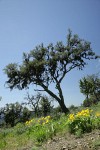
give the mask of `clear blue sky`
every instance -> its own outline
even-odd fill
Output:
[[[91,46],[93,50],[96,54],[100,55],[100,0],[0,0],[0,96],[2,96],[2,101],[0,102],[0,106],[4,106],[7,103],[15,102],[17,101],[22,102],[26,94],[27,90],[20,91],[16,89],[12,91],[4,87],[5,82],[7,78],[3,71],[3,70],[7,64],[17,62],[20,64],[22,61],[22,56],[23,52],[28,52],[32,49],[39,44],[44,43],[45,46],[52,42],[54,44],[58,41],[63,41],[63,43],[66,43],[66,38],[69,28],[72,30],[73,34],[78,34],[80,38],[87,40],[91,42]],[[74,70],[67,75],[62,84],[63,91],[66,105],[68,106],[72,104],[76,105],[80,105],[85,98],[80,92],[79,85],[79,80],[84,76],[88,74],[94,74],[100,72],[100,60],[92,60],[94,61],[89,61],[87,66],[85,67],[83,71]],[[28,91],[32,94],[34,94],[34,87],[30,87]],[[53,85],[51,86],[52,90],[56,92]]]

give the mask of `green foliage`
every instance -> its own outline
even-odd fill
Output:
[[[42,95],[42,94],[38,92],[37,95],[33,96],[33,95],[30,96],[28,92],[27,97],[24,98],[28,101],[24,103],[28,105],[32,108],[32,109],[34,112],[33,116],[35,117],[46,116],[50,114],[53,109],[53,104],[52,106],[53,98],[51,97],[49,97],[45,95]]]
[[[41,98],[41,93],[38,92],[37,95],[33,96],[33,95],[30,96],[28,92],[27,95],[25,98],[25,100],[27,100],[27,102],[25,102],[25,104],[30,106],[34,112],[35,117],[39,116],[40,114],[40,110],[39,105]]]
[[[29,119],[30,115],[30,111],[25,107],[24,107],[20,104],[17,102],[13,104],[12,103],[10,104],[6,104],[6,106],[5,107],[1,109],[1,113],[5,114],[4,115],[4,120],[6,124],[6,126],[9,126],[9,124],[12,128],[14,126],[19,122],[25,122]]]
[[[86,95],[87,100],[91,91],[91,83],[87,81],[87,79],[85,77],[81,79],[79,83],[80,84],[80,88],[81,94],[82,92],[85,96]]]
[[[6,147],[7,143],[6,139],[8,135],[10,138],[10,133],[14,131],[11,129],[1,129],[0,132],[0,148],[1,150]]]
[[[50,116],[48,116],[44,118],[44,117],[39,119],[36,124],[36,120],[34,125],[34,121],[31,122],[31,121],[28,123],[26,124],[29,126],[29,130],[27,130],[27,133],[28,137],[34,139],[35,142],[37,143],[41,143],[49,139],[50,138],[51,138],[56,135],[56,134],[65,130],[66,130],[67,126],[66,128],[66,123],[65,121],[66,117],[65,115],[63,116],[58,120],[48,119]]]
[[[36,129],[34,133],[34,135],[35,139],[33,139],[37,141],[35,142],[41,143],[45,141],[46,139],[47,134],[46,133],[45,127],[43,126],[38,125],[35,129]]]
[[[7,104],[5,108],[4,109],[4,119],[6,123],[6,125],[9,125],[10,124],[12,128],[15,124],[16,119],[20,116],[21,110],[20,112],[21,105],[20,107],[19,103],[14,103],[16,104]]]
[[[92,119],[92,125],[94,129],[100,129],[100,113],[96,113],[95,117],[93,118]]]
[[[83,93],[86,97],[86,98],[83,103],[83,106],[88,107],[92,105],[93,104],[95,104],[100,101],[100,78],[96,75],[91,75],[86,77],[85,77],[80,80],[80,89],[81,93]]]
[[[70,112],[74,112],[78,110],[78,107],[73,105],[72,104],[69,108]]]
[[[73,133],[77,135],[80,135],[86,132],[91,132],[93,128],[94,129],[99,129],[100,127],[100,113],[94,114],[94,115],[91,113],[92,111],[88,109],[84,109],[86,110],[83,110],[79,112],[78,112],[75,114],[70,114],[69,117],[68,122],[67,122],[70,133]]]
[[[92,130],[96,129],[100,129],[100,106],[99,104],[95,106],[94,110],[92,111],[88,109],[83,110],[81,106],[81,110],[76,113],[75,113],[68,115],[63,114],[59,116],[60,117],[56,119],[54,116],[54,118],[49,116],[38,118],[34,118],[30,120],[26,121],[26,123],[20,123],[15,126],[14,127],[9,129],[5,128],[6,129],[0,129],[0,149],[3,150],[23,149],[23,146],[25,149],[25,146],[29,148],[29,147],[33,147],[33,149],[41,149],[38,147],[38,145],[42,145],[41,144],[49,139],[51,139],[55,136],[59,134],[67,133],[69,130],[73,135],[74,133],[77,137],[81,137],[85,132],[89,132]],[[30,143],[31,143],[31,145],[27,145]],[[37,145],[37,146],[36,148],[35,145]],[[95,143],[94,145],[96,145]]]
[[[31,149],[33,150],[39,150],[39,148],[38,147],[34,147],[34,148]]]
[[[91,106],[91,109],[95,112],[100,112],[100,102],[98,102],[96,106],[95,104]]]
[[[24,133],[27,129],[28,128],[24,125],[26,124],[18,123],[14,128],[14,130],[15,134],[20,135]]]
[[[59,107],[58,105],[55,109],[54,107],[54,113],[57,113],[55,114],[60,113],[62,112],[62,110],[60,104]]]
[[[6,83],[10,89],[17,88],[21,90],[28,87],[31,84],[40,86],[45,91],[58,102],[62,109],[63,113],[68,113],[69,111],[66,107],[64,102],[63,91],[62,93],[61,83],[64,78],[68,72],[69,72],[75,68],[77,68],[81,70],[85,67],[86,63],[85,60],[95,59],[98,58],[92,50],[90,46],[90,42],[88,42],[79,38],[78,35],[72,35],[72,31],[71,33],[70,29],[67,37],[67,41],[65,47],[62,42],[58,42],[55,46],[52,44],[50,44],[46,47],[42,44],[38,46],[28,53],[29,54],[24,53],[23,56],[23,61],[21,65],[19,65],[16,63],[11,64],[13,63],[7,65],[4,70],[6,75],[7,75],[8,79]],[[49,88],[51,83],[53,83],[57,91],[58,95],[56,94]]]
[[[25,122],[30,118],[30,114],[31,115],[29,110],[27,109],[29,108],[23,107],[23,109],[21,113],[23,114],[20,116],[20,120],[21,122]]]
[[[83,102],[83,106],[86,107],[91,107],[89,106],[93,105],[93,100],[89,98],[90,99],[85,99]]]
[[[95,100],[96,99],[98,101],[100,101],[100,80],[99,76],[95,75],[90,75],[92,76],[87,76],[88,83],[89,81],[91,84],[91,93],[90,94],[92,98],[93,96]]]
[[[93,144],[93,150],[99,150],[100,148],[100,137],[99,139],[94,141]]]
[[[51,102],[47,96],[41,96],[40,105],[40,109],[43,115],[44,116],[48,116],[46,115],[50,114],[51,111],[53,107],[51,104]]]

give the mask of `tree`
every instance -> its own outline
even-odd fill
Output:
[[[15,124],[17,119],[19,118],[21,110],[21,105],[20,107],[19,103],[11,104],[13,103],[9,104],[6,104],[6,107],[4,109],[4,118],[6,125],[10,124],[12,128]]]
[[[20,122],[24,122],[28,121],[31,115],[31,114],[27,107],[23,107],[23,109],[21,113],[22,113],[20,116]]]
[[[89,97],[89,95],[91,92],[91,84],[85,77],[81,79],[80,78],[79,84],[81,93],[83,93],[86,97],[87,101]]]
[[[39,115],[39,103],[41,98],[41,94],[39,93],[36,94],[38,95],[32,96],[34,95],[30,96],[29,93],[26,94],[28,95],[24,98],[28,101],[24,104],[30,105],[34,111],[36,117],[37,116]]]
[[[86,94],[86,98],[83,103],[84,106],[89,106],[93,104],[98,102],[99,100],[100,102],[100,78],[96,75],[88,75],[88,76],[81,79],[79,83],[80,83],[80,88],[81,94],[82,92],[85,96]]]
[[[99,79],[98,75],[93,75],[95,74],[87,76],[87,81],[91,84],[90,97],[95,99],[97,102],[100,101],[100,77]]]
[[[22,104],[28,105],[32,108],[36,117],[39,116],[41,116],[42,112],[44,116],[46,116],[48,112],[49,114],[50,112],[53,107],[54,106],[51,106],[52,101],[53,103],[53,99],[51,97],[47,97],[46,95],[41,96],[43,95],[39,92],[38,91],[37,95],[33,95],[35,96],[31,95],[31,97],[29,93],[26,94],[28,95],[24,98],[28,101]]]
[[[15,126],[18,122],[24,122],[28,120],[30,116],[30,114],[29,110],[25,107],[24,107],[20,104],[17,102],[16,103],[6,104],[6,107],[3,108],[2,112],[4,115],[4,120],[6,124],[7,125],[11,125],[11,127]]]
[[[10,64],[6,66],[4,70],[6,75],[8,76],[8,80],[6,82],[8,86],[10,89],[17,88],[21,90],[25,88],[28,88],[30,84],[36,85],[39,86],[57,101],[61,107],[64,113],[68,113],[70,111],[69,110],[66,106],[64,101],[63,90],[62,92],[61,84],[67,73],[76,68],[80,70],[84,68],[86,64],[85,60],[95,59],[98,58],[92,50],[90,46],[90,43],[86,41],[79,38],[78,35],[72,35],[72,31],[71,33],[70,29],[67,38],[67,44],[64,46],[62,42],[58,42],[54,47],[53,44],[50,44],[46,47],[42,44],[38,46],[34,49],[28,53],[24,53],[23,56],[23,61],[21,65],[19,65],[16,63]],[[58,94],[54,94],[56,93],[50,89],[50,84],[53,83],[55,87],[55,88],[58,92]]]
[[[90,98],[86,99],[83,101],[83,106],[86,107],[91,107],[89,106],[93,105],[93,100]]]
[[[53,107],[51,104],[52,101],[50,100],[49,99],[47,96],[42,96],[40,102],[40,108],[44,116],[47,116],[49,112],[49,115]]]

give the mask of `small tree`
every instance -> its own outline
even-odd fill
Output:
[[[9,125],[10,124],[12,128],[14,125],[15,125],[17,120],[20,116],[21,108],[19,104],[20,103],[11,104],[13,103],[9,104],[6,104],[6,107],[4,109],[4,119],[6,123],[6,125]]]
[[[86,98],[83,103],[84,106],[91,106],[93,104],[98,103],[96,102],[100,101],[100,80],[98,76],[96,75],[88,75],[88,76],[81,79],[80,82],[80,89],[81,93],[83,93],[86,97]]]
[[[34,112],[36,117],[37,116],[39,115],[39,105],[41,97],[41,94],[39,92],[37,95],[33,96],[34,95],[30,96],[29,93],[27,93],[27,96],[25,98],[27,101],[25,104],[30,106]]]
[[[67,44],[64,46],[62,42],[57,42],[57,43],[54,47],[52,43],[46,47],[42,44],[31,51],[28,54],[24,53],[23,56],[23,61],[22,65],[19,65],[15,63],[11,64],[10,64],[4,69],[6,74],[7,74],[8,78],[7,84],[10,89],[17,88],[21,90],[28,87],[31,84],[40,86],[45,91],[58,102],[62,109],[64,113],[68,113],[70,111],[69,110],[66,106],[64,100],[63,92],[61,86],[61,84],[67,73],[76,68],[80,70],[84,68],[86,64],[85,60],[89,60],[91,59],[98,58],[92,50],[90,46],[90,43],[86,41],[79,38],[78,35],[72,35],[72,33],[69,29],[69,33],[67,37]],[[49,84],[53,83],[55,87],[55,88],[58,92],[58,94],[55,94],[55,92],[51,90]]]
[[[91,83],[90,97],[97,101],[100,101],[100,78],[96,75],[92,74],[94,75],[91,75],[87,76],[87,81]]]
[[[17,102],[14,104],[10,103],[12,104],[6,104],[6,108],[5,106],[3,110],[4,116],[4,120],[6,124],[7,125],[11,125],[11,127],[15,126],[18,122],[24,122],[29,119],[30,115],[30,114],[29,110],[25,107],[24,107],[20,104]]]
[[[79,83],[81,93],[83,93],[86,97],[87,101],[91,92],[91,84],[85,77],[81,79]]]
[[[85,99],[83,102],[83,106],[86,107],[90,107],[93,103],[92,99],[88,98],[89,99]]]
[[[20,117],[20,121],[23,122],[24,122],[28,121],[31,115],[30,111],[27,109],[29,108],[23,107],[22,113]]]
[[[51,110],[53,107],[51,104],[51,102],[47,96],[42,96],[40,102],[40,108],[44,116],[47,116],[47,114],[50,114]]]

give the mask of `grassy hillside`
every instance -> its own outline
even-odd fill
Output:
[[[43,150],[41,149],[47,150],[45,149],[49,150],[50,144],[48,141],[52,142],[50,143],[55,142],[52,140],[56,139],[56,143],[58,142],[59,144],[59,138],[62,139],[60,142],[64,143],[64,140],[66,144],[66,139],[70,137],[69,141],[71,142],[72,141],[76,143],[75,138],[80,138],[79,139],[83,137],[85,142],[85,136],[87,141],[88,136],[88,134],[90,139],[89,143],[92,147],[93,149],[93,146],[97,148],[99,147],[100,143],[100,103],[97,105],[95,105],[90,108],[90,111],[88,108],[78,107],[77,110],[71,111],[71,114],[69,115],[65,115],[63,114],[59,117],[52,117],[48,116],[44,118],[45,117],[39,118],[33,118],[32,120],[28,121],[24,124],[19,123],[13,128],[0,129],[0,150]],[[93,139],[94,139],[91,143],[91,137],[92,132],[94,136]],[[46,146],[41,146],[46,144],[44,143],[48,143],[45,145],[49,145],[49,147],[46,148]],[[96,136],[98,137],[96,140]],[[59,150],[60,150],[59,146],[58,149]],[[55,147],[52,148],[55,149]]]

